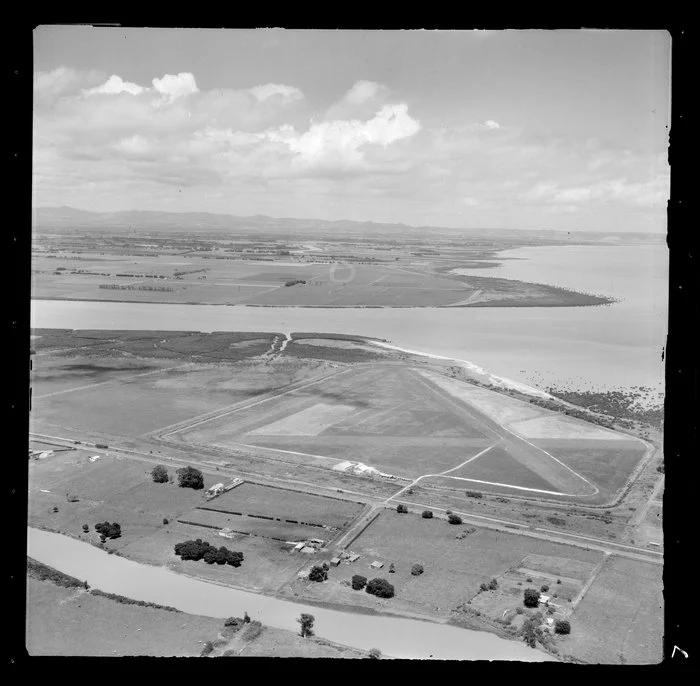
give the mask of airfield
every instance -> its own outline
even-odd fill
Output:
[[[580,631],[558,641],[560,651],[582,660],[615,662],[622,653],[631,661],[654,661],[655,652],[637,649],[659,622],[660,548],[646,546],[638,534],[662,542],[655,503],[638,510],[656,471],[655,446],[627,432],[617,431],[530,403],[525,397],[450,376],[448,364],[378,347],[371,340],[322,334],[147,332],[34,330],[33,354],[29,524],[97,543],[94,532],[83,533],[82,525],[108,520],[121,523],[123,537],[105,544],[115,554],[236,587],[327,606],[421,617],[515,637],[524,618],[513,610],[525,586],[555,585],[557,617],[570,617]],[[246,559],[240,569],[181,560],[173,554],[174,544],[196,537],[241,551]],[[243,482],[213,499],[172,483],[154,484],[149,473],[159,463],[173,476],[181,466],[192,465],[204,472],[205,488],[237,478]],[[369,564],[377,560],[396,589],[396,598],[383,601],[349,588],[353,574],[377,575]],[[613,624],[628,627],[625,645],[619,649],[597,639],[608,586],[616,589]],[[357,554],[357,562],[331,567],[328,581],[320,585],[298,577],[311,566],[343,553]],[[293,542],[322,540],[308,555],[297,552]],[[500,589],[483,594],[479,584],[496,577]],[[459,512],[463,525],[447,523],[447,511]],[[409,573],[415,562],[426,568],[419,578]],[[396,513],[397,502],[408,505],[408,514]],[[626,589],[620,586],[620,573],[632,580]],[[420,515],[426,508],[435,513],[430,520]]]

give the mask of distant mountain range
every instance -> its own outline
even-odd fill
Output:
[[[136,232],[181,233],[238,233],[248,231],[270,234],[323,237],[362,237],[379,236],[391,239],[408,238],[426,238],[430,235],[451,238],[465,237],[474,238],[522,239],[554,241],[621,243],[661,243],[665,241],[665,235],[622,232],[596,232],[519,229],[461,229],[426,226],[417,227],[399,223],[387,223],[289,218],[275,218],[263,215],[239,216],[201,212],[126,211],[98,213],[62,206],[60,207],[36,207],[33,212],[33,226],[35,230],[53,230],[61,232],[73,230],[102,232],[132,230]]]

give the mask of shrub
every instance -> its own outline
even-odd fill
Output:
[[[309,580],[317,582],[322,582],[328,579],[328,573],[326,569],[319,565],[315,565],[310,571],[308,576]]]
[[[571,629],[570,622],[567,620],[555,620],[555,632],[558,634],[566,635],[570,633]]]
[[[214,650],[214,646],[212,642],[211,641],[207,641],[204,645],[204,646],[201,652],[200,657],[205,657],[209,655]]]
[[[53,507],[53,512],[56,513],[60,512],[59,511],[59,508],[56,506]]]
[[[382,654],[381,653],[377,648],[371,648],[368,653],[369,658],[372,659],[381,659]]]
[[[374,595],[380,598],[390,598],[394,596],[394,586],[385,579],[380,578],[376,578],[369,581],[365,589],[367,593]]]
[[[204,485],[203,475],[202,472],[189,466],[177,470],[179,487],[190,488],[197,490],[202,489]]]
[[[121,537],[121,529],[119,524],[115,522],[116,523],[111,524],[106,521],[105,522],[99,523],[95,525],[95,530],[101,534],[101,540],[103,536],[106,540],[106,538],[115,539]]]
[[[448,515],[452,514],[452,511],[450,510],[446,510],[446,515],[450,516]]]
[[[150,472],[154,483],[167,483],[169,478],[167,470],[164,466],[158,465]]]
[[[525,612],[524,611],[522,607],[517,607],[516,610],[516,614],[521,615]]]
[[[391,573],[395,573],[395,567],[394,563],[392,563],[389,565],[388,572]]]
[[[367,584],[367,578],[363,576],[359,575],[353,575],[351,582],[352,588],[355,590],[362,590]]]
[[[243,626],[244,622],[243,618],[235,617],[230,617],[225,620],[224,626],[235,631],[239,630]]]
[[[168,518],[163,518],[162,522],[164,526],[169,524],[169,522]]]
[[[483,494],[479,492],[467,490],[466,492],[465,490],[465,495],[468,497],[479,499],[483,498]]]
[[[488,590],[488,587],[486,583],[482,582],[480,585],[480,589],[483,593],[484,592]]]
[[[489,583],[488,588],[491,590],[495,590],[498,588],[498,584],[497,579],[494,578],[493,577]]]
[[[89,531],[89,525],[87,524],[83,524],[82,527],[83,532],[88,533]]]
[[[322,564],[323,569],[326,571],[328,571],[330,568],[328,562],[324,561]]]
[[[448,521],[450,524],[457,525],[462,524],[462,518],[459,516],[455,514],[450,514],[448,517]]]
[[[532,583],[533,579],[530,577],[529,577],[525,580],[529,583]]]
[[[524,641],[532,648],[536,648],[537,641],[541,636],[542,633],[537,619],[533,617],[530,617],[524,622],[521,631],[521,635]]]
[[[429,510],[424,510],[422,513],[422,518],[427,518],[425,519],[432,518],[433,518],[433,512]]]
[[[534,608],[538,607],[540,594],[536,589],[528,588],[524,590],[524,598],[523,602],[525,606],[530,608]]]
[[[550,523],[554,525],[563,526],[567,523],[566,522],[565,520],[559,517],[554,516],[550,516],[545,519]]]
[[[262,632],[264,627],[260,621],[255,620],[250,622],[241,635],[241,639],[248,642],[253,640],[259,636]]]
[[[419,575],[423,574],[424,570],[423,566],[419,564],[414,564],[411,569],[411,574],[415,576],[419,576]]]
[[[396,509],[397,513],[407,513],[408,511],[407,507],[405,505],[401,504],[399,504]]]
[[[547,585],[542,585],[540,590],[541,590],[542,593],[546,593],[549,589],[549,586]]]
[[[302,613],[300,617],[296,620],[300,625],[300,634],[302,637],[313,636],[313,631],[312,629],[314,624],[315,618],[313,615]]]
[[[561,579],[557,579],[557,582],[555,582],[559,585],[563,583],[562,582]]]

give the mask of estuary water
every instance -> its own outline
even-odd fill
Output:
[[[420,352],[466,360],[500,376],[541,387],[551,384],[600,390],[644,385],[662,393],[664,372],[662,354],[667,332],[667,251],[665,246],[564,246],[518,249],[501,253],[502,267],[463,271],[480,276],[499,276],[574,288],[620,299],[608,306],[540,308],[406,308],[398,309],[334,308],[291,308],[32,300],[31,325],[38,328],[149,329],[211,331],[250,331],[347,333],[385,339],[395,345]]]
[[[303,611],[315,615],[315,634],[329,640],[363,650],[377,648],[389,657],[412,659],[554,661],[552,657],[523,643],[502,639],[492,634],[424,621],[377,616],[323,609],[313,606],[264,596],[177,574],[166,568],[144,565],[103,551],[87,543],[58,534],[29,527],[27,554],[37,560],[81,580],[85,580],[94,588],[136,599],[174,607],[188,613],[220,618],[243,615],[245,611],[265,625],[297,632],[299,627],[296,619]]]

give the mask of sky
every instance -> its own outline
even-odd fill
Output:
[[[76,26],[39,26],[34,34],[33,206],[67,206],[93,211],[149,210],[404,223],[417,226],[665,232],[670,179],[667,152],[670,117],[670,35],[663,31],[364,31],[91,28]]]

